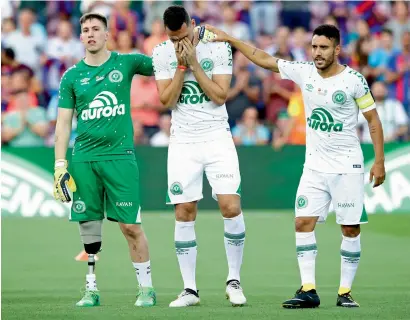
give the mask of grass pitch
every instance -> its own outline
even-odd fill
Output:
[[[2,218],[2,319],[192,319],[406,319],[410,319],[410,227],[410,215],[370,215],[370,223],[362,228],[362,256],[352,295],[362,306],[357,309],[343,309],[335,306],[340,272],[340,230],[331,215],[326,224],[317,226],[318,255],[316,271],[318,292],[321,299],[321,308],[309,310],[286,310],[281,308],[281,302],[291,297],[300,285],[295,249],[292,212],[245,212],[246,230],[246,240],[241,282],[249,304],[241,308],[233,308],[224,297],[227,266],[223,243],[223,221],[216,212],[201,211],[196,226],[198,249],[197,282],[201,300],[201,306],[181,309],[172,309],[167,306],[183,288],[173,242],[174,220],[172,213],[144,213],[143,223],[150,245],[153,279],[157,294],[158,304],[155,308],[141,309],[134,307],[137,284],[134,271],[128,256],[127,245],[116,224],[105,221],[103,233],[103,247],[96,269],[98,286],[101,293],[102,307],[84,309],[76,308],[75,304],[80,298],[80,290],[84,285],[87,267],[85,262],[75,262],[74,257],[82,250],[77,225],[62,219],[46,218]]]

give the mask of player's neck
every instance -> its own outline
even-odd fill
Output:
[[[87,65],[94,66],[99,66],[106,62],[110,57],[111,56],[111,52],[105,48],[99,51],[100,52],[94,53],[86,52],[86,55],[84,61]]]
[[[340,73],[346,68],[345,66],[338,63],[334,63],[328,68],[324,70],[317,70],[319,74],[322,78],[327,78],[332,77]]]

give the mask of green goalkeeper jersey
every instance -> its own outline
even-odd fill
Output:
[[[111,52],[110,58],[103,64],[99,66],[89,66],[82,60],[66,71],[61,80],[59,95],[59,107],[75,109],[77,116],[77,136],[72,154],[72,161],[76,162],[110,160],[128,158],[134,158],[133,129],[130,108],[130,92],[132,79],[135,74],[147,76],[153,75],[152,58],[141,54],[119,54],[115,52]]]

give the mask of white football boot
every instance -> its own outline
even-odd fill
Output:
[[[170,303],[169,307],[185,307],[199,305],[200,301],[199,297],[196,292],[190,289],[184,289],[181,293],[177,298],[177,299],[173,301]]]
[[[238,306],[242,306],[247,302],[246,298],[243,293],[243,289],[241,288],[240,283],[238,280],[230,280],[227,285],[226,290],[226,298],[231,302],[232,306],[236,307]]]

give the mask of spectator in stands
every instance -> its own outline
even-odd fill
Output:
[[[236,12],[231,3],[222,3],[223,17],[223,23],[219,25],[219,28],[225,32],[243,41],[247,41],[250,40],[250,30],[248,26],[243,22],[237,21],[236,16]]]
[[[370,83],[372,82],[371,71],[368,61],[369,55],[373,48],[372,43],[370,36],[365,37],[361,38],[355,43],[354,51],[351,58],[349,65],[354,69],[360,72],[366,79]]]
[[[90,12],[94,12],[99,13],[103,15],[108,18],[110,17],[112,10],[112,8],[115,2],[120,2],[122,1],[112,0],[82,0],[80,8],[83,14]]]
[[[261,33],[268,34],[273,34],[277,28],[279,23],[279,3],[275,1],[255,1],[250,3],[250,7],[251,25],[253,36],[254,37]]]
[[[190,10],[192,19],[194,19],[198,25],[204,23],[208,23],[213,25],[217,25],[221,22],[222,18],[220,4],[215,1],[192,1],[192,9]]]
[[[309,6],[311,1],[284,1],[280,4],[282,5],[281,17],[283,25],[288,27],[292,30],[297,27],[302,27],[306,30],[310,30],[310,24],[311,14]]]
[[[165,113],[160,116],[159,123],[159,125],[160,131],[156,133],[151,137],[150,141],[150,145],[156,147],[164,147],[169,145],[170,134],[171,124],[171,116],[169,113]]]
[[[390,20],[386,25],[386,27],[393,31],[393,45],[395,49],[399,49],[401,46],[401,41],[404,31],[410,31],[410,19],[409,14],[408,3],[404,1],[396,1],[393,6],[393,11],[394,17],[390,19]]]
[[[133,118],[134,138],[134,145],[147,145],[149,141],[148,138],[145,133],[144,130],[143,126],[139,120],[135,118]]]
[[[62,20],[59,23],[56,37],[53,37],[47,41],[46,51],[42,58],[43,69],[44,71],[43,81],[46,89],[49,95],[53,96],[58,93],[60,81],[63,74],[67,69],[75,64],[83,58],[84,54],[83,46],[79,40],[73,37],[73,28],[71,22]]]
[[[258,110],[254,107],[249,107],[243,112],[242,122],[233,128],[232,133],[234,141],[236,145],[243,145],[247,146],[258,145],[266,145],[269,140],[269,130],[263,125],[258,123]]]
[[[18,92],[27,92],[28,99],[30,107],[35,107],[39,105],[39,100],[36,94],[37,90],[36,89],[36,85],[34,84],[36,80],[33,79],[33,75],[32,71],[24,66],[20,67],[20,66],[13,69],[10,79],[10,85],[11,93]],[[15,111],[17,108],[15,97],[12,93],[12,95],[7,106],[7,111]]]
[[[162,42],[163,42],[169,39],[165,33],[163,22],[163,21],[159,19],[158,19],[153,22],[151,35],[144,40],[143,48],[143,52],[147,55],[151,56],[154,47]]]
[[[279,73],[271,72],[269,76],[264,80],[263,85],[263,100],[264,98],[266,112],[265,113],[266,120],[271,124],[275,124],[277,120],[278,114],[282,111],[287,110],[290,99],[295,88],[295,85],[293,81],[287,80],[282,79]],[[289,55],[277,53],[275,56],[286,60],[292,60]]]
[[[131,35],[128,30],[122,30],[124,31],[119,31],[117,35],[116,47],[115,51],[116,51],[123,54],[131,53],[135,53],[139,51],[135,48],[135,47],[132,36]]]
[[[389,97],[394,98],[400,101],[403,105],[408,115],[410,112],[410,31],[405,31],[402,36],[402,50],[392,55],[389,62],[387,75],[386,76],[386,82],[390,84],[389,89]]]
[[[1,33],[2,37],[2,44],[3,42],[5,43],[7,42],[7,38],[12,34],[13,34],[16,29],[16,25],[13,18],[7,18],[2,21]]]
[[[144,23],[144,31],[145,35],[150,35],[152,32],[152,25],[155,20],[158,20],[163,18],[163,14],[166,9],[173,4],[173,1],[161,1],[151,0],[147,0],[145,1],[144,2],[144,10],[145,14]]]
[[[151,136],[158,130],[159,118],[159,114],[164,108],[160,101],[155,79],[152,77],[135,76],[132,82],[131,89],[131,109],[132,117],[138,119],[143,126],[146,133]]]
[[[110,17],[109,22],[109,29],[113,36],[118,42],[118,35],[120,31],[128,31],[128,33],[131,37],[133,43],[137,43],[138,33],[138,22],[137,15],[129,9],[130,3],[128,0],[122,0],[120,1],[116,1],[113,6]]]
[[[397,100],[387,98],[387,90],[385,86],[382,82],[376,82],[372,85],[371,90],[375,100],[378,114],[382,124],[385,142],[397,141],[408,133],[408,128],[409,118],[402,104]],[[368,125],[363,115],[359,113],[358,125],[360,130],[359,133],[362,142],[367,143],[372,143]]]
[[[393,35],[391,30],[387,29],[383,29],[380,36],[377,47],[376,47],[371,51],[368,59],[371,75],[378,81],[384,81],[387,68],[390,57],[395,51],[393,49]]]
[[[258,102],[260,94],[260,81],[255,75],[250,72],[249,67],[250,63],[241,52],[237,51],[234,56],[232,80],[231,81],[231,86],[228,92],[226,106],[229,117],[229,123],[232,128],[241,117],[244,111],[249,105],[253,105]]]
[[[11,146],[17,147],[40,146],[44,145],[44,139],[48,132],[48,124],[45,111],[43,108],[37,106],[33,107],[30,104],[29,94],[25,91],[21,91],[13,93],[13,98],[15,102],[15,110],[4,113],[2,121],[2,142],[4,142]]]
[[[32,33],[31,27],[35,20],[35,15],[33,11],[29,9],[25,9],[19,12],[19,29],[8,36],[5,42],[5,45],[12,48],[16,55],[16,60],[28,66],[33,70],[37,77],[41,79],[40,58],[41,54],[44,52],[45,44],[45,39],[40,35]]]
[[[303,97],[300,89],[296,89],[296,91],[292,93],[287,110],[281,110],[278,116],[273,133],[272,146],[275,150],[280,150],[285,144],[294,145],[306,145],[306,121],[304,109]]]
[[[308,49],[308,47],[310,40],[308,40],[306,30],[302,27],[297,27],[292,33],[291,51],[292,55],[296,61],[307,61],[308,57],[308,50],[310,49],[310,45]]]

